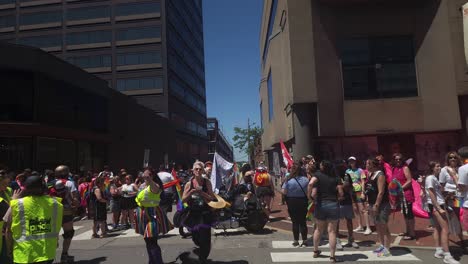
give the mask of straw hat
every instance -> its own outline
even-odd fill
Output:
[[[227,207],[231,206],[230,205],[229,203],[225,201],[222,197],[217,194],[214,194],[216,198],[217,201],[212,201],[208,203],[209,206],[215,209],[221,209]]]

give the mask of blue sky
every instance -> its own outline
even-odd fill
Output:
[[[233,145],[232,138],[234,136],[233,127],[238,126],[246,127],[248,118],[260,126],[259,105],[259,95],[258,91],[260,75],[259,35],[263,3],[263,0],[203,0],[204,37],[205,45],[205,71],[208,117],[217,117],[226,136]],[[247,156],[235,149],[235,160],[247,160]]]

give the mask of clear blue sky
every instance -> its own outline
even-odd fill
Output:
[[[259,95],[258,91],[260,76],[259,34],[263,4],[263,0],[203,0],[204,37],[205,47],[205,72],[208,116],[218,118],[223,129],[225,135],[233,145],[232,139],[234,135],[233,128],[237,126],[246,127],[248,118],[260,126],[259,105]],[[247,160],[247,156],[235,149],[235,160]]]

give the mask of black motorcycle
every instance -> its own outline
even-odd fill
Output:
[[[254,194],[250,195],[247,195],[247,190],[246,186],[240,185],[233,191],[229,193],[221,188],[219,195],[224,199],[231,204],[231,206],[220,209],[214,211],[217,221],[217,225],[213,228],[225,230],[225,233],[227,229],[235,229],[243,226],[248,232],[257,233],[263,230],[268,220],[268,216],[265,212],[260,202]],[[177,213],[174,217],[174,223],[179,229],[179,234],[184,238],[185,238],[191,235],[190,231],[184,227],[179,215],[176,217]]]

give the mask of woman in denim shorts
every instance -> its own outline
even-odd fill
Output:
[[[318,250],[322,233],[328,228],[330,251],[330,262],[336,262],[335,254],[337,234],[336,232],[337,222],[340,216],[339,213],[339,209],[338,200],[343,199],[343,191],[342,184],[339,178],[336,174],[331,162],[325,160],[320,163],[320,170],[314,173],[312,195],[313,199],[316,200],[315,216],[317,227],[314,233],[314,253],[313,257],[315,258],[319,257],[321,251]]]

